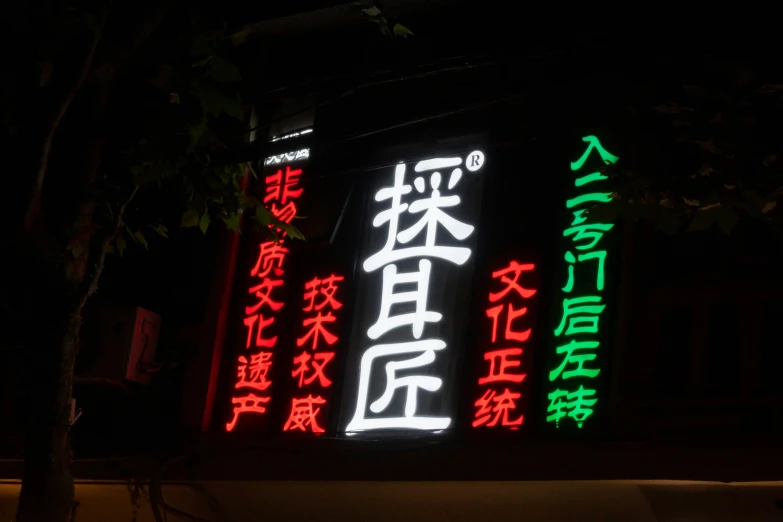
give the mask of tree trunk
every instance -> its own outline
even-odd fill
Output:
[[[31,332],[37,341],[27,349],[26,372],[26,382],[29,387],[25,426],[23,482],[16,517],[16,522],[65,522],[70,520],[74,507],[74,484],[70,468],[72,457],[69,440],[70,407],[72,394],[73,372],[76,354],[78,334],[81,323],[81,307],[72,311],[66,308],[59,318],[53,316],[51,321],[42,320],[40,328],[45,331],[47,324],[55,327],[38,335]]]
[[[106,106],[106,97],[116,65],[129,59],[159,25],[175,2],[165,1],[135,29],[130,43],[114,58],[97,67],[93,67],[93,59],[109,14],[109,6],[104,9],[92,42],[76,80],[65,93],[46,131],[41,151],[40,164],[35,176],[17,243],[27,255],[17,256],[22,265],[13,273],[25,283],[20,293],[33,295],[32,310],[24,316],[23,323],[29,321],[25,334],[26,406],[25,410],[24,467],[21,492],[16,517],[16,522],[63,522],[71,520],[74,510],[74,485],[71,470],[72,455],[69,437],[73,377],[82,312],[85,303],[94,293],[103,267],[108,246],[120,228],[122,214],[139,187],[134,188],[127,201],[120,208],[113,229],[104,237],[94,238],[87,259],[70,259],[71,252],[61,253],[58,248],[41,248],[58,244],[48,234],[41,205],[44,179],[48,171],[53,140],[61,121],[85,82],[91,78],[99,84],[94,121],[101,122]],[[86,181],[94,181],[100,164],[100,147],[92,147]],[[24,308],[28,301],[20,299],[14,303]],[[94,205],[89,201],[88,206],[90,215]]]

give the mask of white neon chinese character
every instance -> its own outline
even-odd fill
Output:
[[[370,272],[388,264],[402,259],[420,257],[437,257],[459,265],[465,264],[472,251],[468,248],[436,245],[436,236],[438,225],[442,226],[456,239],[463,240],[473,233],[474,227],[456,220],[441,209],[459,206],[461,199],[456,195],[442,197],[439,189],[442,179],[440,172],[435,172],[430,176],[431,197],[419,199],[410,204],[402,203],[402,196],[411,193],[411,186],[404,183],[405,165],[397,165],[395,172],[394,186],[381,189],[375,196],[376,201],[392,200],[391,208],[380,212],[373,221],[373,227],[379,227],[388,222],[389,226],[386,244],[381,250],[368,258],[363,265],[365,271]],[[440,158],[421,162],[416,166],[416,171],[454,165],[459,158]],[[407,209],[410,214],[423,213],[421,219],[411,227],[398,233],[399,218]],[[426,228],[425,245],[394,250],[397,241],[403,244],[409,243]],[[462,171],[456,167],[452,172],[449,184],[450,189],[456,185],[462,176]],[[417,177],[414,181],[414,185],[419,193],[425,193],[425,182],[422,177]]]
[[[426,227],[427,231],[426,242],[427,247],[434,248],[438,224],[440,224],[458,240],[462,240],[468,237],[473,231],[474,227],[461,222],[453,218],[440,208],[459,206],[460,197],[456,195],[441,197],[439,189],[442,180],[440,172],[435,172],[430,176],[431,197],[417,200],[412,203],[409,208],[409,213],[417,213],[424,212],[422,218],[414,225],[398,234],[397,239],[402,243],[408,243]],[[471,251],[466,248],[452,249],[459,252],[450,253],[447,259],[458,264],[463,264],[458,260],[463,254],[466,261]],[[419,177],[414,181],[414,185],[420,193],[424,192],[424,179]]]
[[[423,375],[407,375],[403,377],[397,377],[396,371],[426,366],[435,361],[435,352],[446,347],[445,342],[434,339],[404,343],[378,345],[371,347],[363,354],[360,364],[360,378],[358,392],[357,407],[353,418],[346,428],[347,432],[353,432],[371,429],[402,428],[429,430],[438,430],[447,428],[452,420],[448,417],[436,417],[416,416],[418,388],[431,392],[437,391],[443,384],[440,378]],[[383,394],[368,407],[372,412],[378,414],[383,412],[391,403],[396,390],[402,388],[406,391],[404,417],[366,418],[370,376],[374,360],[380,357],[420,353],[411,359],[390,361],[385,364],[386,386]]]
[[[429,281],[432,263],[428,260],[419,260],[419,271],[415,272],[398,273],[396,265],[392,264],[385,267],[383,271],[383,282],[381,300],[380,316],[377,322],[369,328],[367,335],[372,339],[377,339],[392,329],[411,324],[414,337],[418,340],[421,336],[426,322],[439,322],[443,316],[439,313],[426,310]],[[390,317],[393,304],[415,303],[415,311]],[[394,286],[415,283],[415,290],[394,294]]]
[[[298,151],[294,151],[273,156],[267,157],[264,161],[264,165],[267,166],[273,164],[277,164],[281,163],[285,161],[291,162],[309,158],[309,148],[305,148]]]
[[[386,260],[389,256],[386,254],[392,252],[396,239],[399,222],[399,217],[409,206],[402,203],[402,196],[410,193],[412,189],[410,185],[404,184],[405,165],[401,164],[395,168],[394,183],[393,187],[383,187],[375,196],[375,200],[380,202],[391,198],[391,208],[380,212],[376,216],[373,221],[373,227],[379,227],[388,222],[389,226],[386,245],[379,252],[365,260],[364,265],[365,271],[369,272],[397,259]]]
[[[405,183],[405,164],[396,166],[393,185],[379,190],[375,196],[375,202],[390,201],[390,207],[378,213],[373,220],[373,227],[388,226],[385,246],[364,261],[364,270],[369,273],[384,266],[379,319],[367,331],[368,338],[375,340],[400,326],[410,326],[415,341],[372,346],[363,353],[360,362],[356,411],[346,430],[352,432],[367,430],[404,428],[423,430],[443,430],[451,424],[451,417],[416,416],[419,389],[432,393],[441,389],[444,381],[430,372],[410,373],[412,369],[428,367],[436,361],[436,352],[446,348],[446,342],[436,339],[420,340],[426,323],[437,323],[443,318],[440,313],[426,310],[432,262],[428,259],[419,259],[418,271],[399,273],[395,261],[414,258],[438,258],[462,266],[472,254],[470,248],[437,244],[438,227],[442,228],[458,241],[466,240],[476,228],[454,218],[443,209],[457,208],[462,200],[457,194],[442,196],[443,175],[438,170],[451,169],[446,191],[451,190],[462,180],[461,157],[442,157],[417,162],[415,172],[430,171],[429,184],[422,175],[415,178],[412,186]],[[390,358],[384,362],[385,388],[380,397],[369,397],[375,359]],[[398,390],[405,395],[403,416],[381,416],[395,401]],[[476,151],[470,155],[464,166],[471,172],[479,170],[484,162],[483,153]],[[417,215],[418,220],[407,229],[400,231],[400,218],[405,215]],[[403,197],[412,193],[414,187],[423,197],[403,204]],[[412,305],[414,309],[391,316],[395,305]],[[397,285],[409,286],[404,291],[394,292]],[[416,246],[399,247],[411,244],[417,237]]]

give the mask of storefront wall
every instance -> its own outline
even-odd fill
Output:
[[[286,521],[339,520],[346,522],[389,521],[406,520],[412,522],[497,520],[528,521],[674,522],[683,520],[719,522],[739,521],[770,522],[780,520],[783,483],[728,483],[657,481],[509,482],[226,482],[164,484],[162,491],[165,503],[208,521],[248,520]],[[79,483],[76,490],[78,503],[76,521],[131,520],[132,508],[128,486],[124,483]],[[0,484],[0,519],[12,520],[18,488],[17,483]],[[148,499],[141,497],[137,522],[155,522]]]

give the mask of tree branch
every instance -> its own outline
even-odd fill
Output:
[[[116,219],[112,231],[105,236],[98,245],[92,255],[95,261],[88,264],[88,271],[82,281],[77,292],[77,300],[74,308],[73,313],[80,313],[89,298],[95,293],[100,276],[104,267],[106,254],[109,246],[116,236],[121,231],[122,221],[122,217],[126,208],[131,203],[137,192],[140,186],[136,185],[127,200],[119,207]]]
[[[55,115],[51,121],[47,132],[44,138],[42,147],[39,167],[25,213],[24,228],[30,231],[40,212],[41,194],[46,173],[54,137],[63,118],[90,72],[96,51],[104,30],[108,17],[111,5],[110,1],[104,10],[99,24],[80,72],[74,83],[67,91]]]

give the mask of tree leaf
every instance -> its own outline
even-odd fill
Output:
[[[699,210],[695,211],[689,225],[688,230],[689,232],[706,230],[713,225],[717,218],[717,211],[715,207],[707,210]]]
[[[224,188],[229,180],[225,177],[221,177],[217,178],[215,177],[211,177],[206,180],[207,184],[210,189],[218,191]]]
[[[241,196],[238,200],[238,204],[240,209],[244,210],[256,206],[260,206],[261,202],[257,198],[250,196]]]
[[[230,36],[230,40],[232,45],[236,46],[240,45],[245,42],[246,38],[250,33],[250,27],[244,27],[243,29],[235,33]]]
[[[220,114],[225,96],[223,95],[212,86],[208,85],[203,85],[198,88],[197,94],[204,113],[216,117]]]
[[[693,140],[689,142],[696,146],[701,150],[708,153],[712,154],[716,154],[719,152],[712,140]]]
[[[168,235],[167,234],[168,230],[167,227],[162,224],[158,224],[157,226],[151,228],[162,237],[166,239],[168,239]]]
[[[395,35],[402,37],[407,39],[408,36],[415,36],[413,32],[409,29],[403,25],[399,23],[395,23],[393,27],[393,31]]]
[[[289,237],[293,238],[291,239],[305,240],[304,235],[295,227],[289,224],[283,227],[283,229]]]
[[[730,235],[733,228],[739,220],[738,214],[732,209],[726,206],[721,206],[717,213],[718,215],[717,220],[720,227],[727,235]]]
[[[73,239],[68,243],[67,248],[70,251],[74,258],[78,259],[89,250],[89,237],[78,237]]]
[[[193,63],[193,67],[203,67],[207,64],[212,60],[212,56],[208,56],[204,58]]]
[[[133,235],[136,240],[144,246],[146,250],[150,250],[146,239],[143,234],[140,230],[137,230]]]
[[[240,226],[239,225],[241,217],[241,213],[235,212],[230,214],[228,218],[223,218],[223,221],[228,229],[233,231],[237,233],[237,234],[241,234]]]
[[[115,242],[116,244],[117,250],[120,256],[122,257],[125,249],[127,245],[122,233],[123,232],[121,232],[117,234]]]
[[[256,207],[255,220],[262,226],[268,226],[272,224],[274,219],[273,214],[267,209],[261,205]]]
[[[674,211],[668,208],[663,208],[658,214],[655,220],[655,225],[657,229],[668,235],[674,235],[678,233],[680,228],[680,219],[678,214]]]
[[[126,224],[122,223],[121,222],[121,226],[124,226],[129,236],[134,242],[139,243],[139,242],[138,238],[136,238],[133,231]]]
[[[208,212],[205,212],[201,218],[199,222],[199,228],[201,229],[202,233],[206,234],[207,231],[211,220],[210,216]]]
[[[241,121],[244,117],[244,111],[241,100],[232,98],[226,97],[223,101],[222,110],[228,115]]]
[[[190,136],[191,145],[196,145],[204,134],[206,130],[206,118],[203,118],[199,124],[194,126],[189,127],[188,131]]]
[[[199,225],[199,216],[198,212],[194,209],[188,209],[183,215],[181,222],[181,227],[191,227]]]
[[[240,72],[237,66],[228,62],[221,57],[215,56],[211,62],[211,75],[214,80],[218,82],[238,82],[242,80]]]
[[[244,112],[241,101],[237,98],[233,98],[226,95],[221,92],[213,85],[206,84],[199,87],[197,91],[197,95],[201,104],[204,113],[216,117],[223,112],[232,117],[243,120]]]
[[[378,8],[374,6],[360,10],[367,16],[373,18],[377,17],[381,15],[381,10]]]
[[[757,209],[761,209],[765,205],[765,201],[763,197],[757,191],[751,190],[744,190],[742,194],[744,199],[753,205]]]
[[[625,204],[622,200],[616,200],[616,199],[607,203],[597,204],[590,208],[584,213],[589,223],[610,223],[615,221],[620,216]]]

